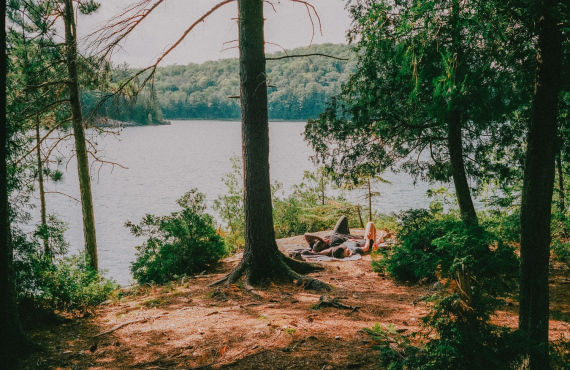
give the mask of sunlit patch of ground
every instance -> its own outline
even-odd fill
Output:
[[[216,274],[197,276],[169,286],[138,288],[119,300],[99,307],[92,316],[78,319],[36,330],[32,333],[33,339],[45,347],[45,351],[33,355],[25,361],[26,367],[33,368],[186,368],[202,367],[252,369],[303,368],[308,369],[377,368],[378,355],[369,336],[361,330],[372,327],[375,323],[392,324],[404,334],[420,330],[420,318],[427,313],[427,307],[420,299],[430,293],[430,286],[409,286],[398,284],[386,277],[379,276],[371,270],[370,255],[358,261],[325,263],[326,270],[310,275],[332,285],[334,289],[325,295],[357,309],[315,308],[322,294],[294,286],[271,286],[264,290],[248,291],[238,284],[227,288],[212,288],[207,285],[225,275],[239,260],[239,255],[225,261]],[[568,287],[568,270],[554,270],[551,281],[552,314],[550,339],[570,338]],[[494,320],[498,324],[517,327],[517,307],[513,304],[498,312]],[[286,250],[304,245],[302,236],[279,240],[280,248]]]

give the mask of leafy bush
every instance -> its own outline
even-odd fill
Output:
[[[214,202],[213,208],[219,215],[227,227],[227,232],[224,237],[230,253],[245,246],[244,226],[243,186],[241,160],[239,157],[231,157],[232,171],[223,177],[222,181],[226,187],[227,193],[218,197]]]
[[[518,274],[518,262],[513,246],[500,240],[495,234],[478,226],[468,227],[454,216],[426,210],[411,210],[400,214],[399,243],[391,254],[386,254],[383,260],[375,262],[375,268],[383,268],[399,280],[415,282],[423,278],[439,280],[444,289],[429,298],[433,308],[423,320],[425,324],[436,330],[436,339],[431,338],[423,348],[402,348],[396,357],[392,352],[396,349],[384,348],[384,365],[395,369],[403,367],[429,369],[452,368],[470,369],[491,368],[507,368],[519,359],[519,355],[525,345],[518,333],[492,325],[487,320],[501,302],[500,298],[512,290]]]
[[[453,218],[437,219],[433,212],[423,209],[412,209],[398,214],[398,237],[400,244],[396,245],[391,252],[384,252],[384,258],[373,261],[373,269],[379,272],[386,271],[398,281],[415,283],[420,280],[435,281],[435,272],[441,258],[441,253],[432,242],[438,238],[444,236],[449,225],[456,222]]]
[[[158,283],[163,283],[183,275],[197,273],[212,266],[226,254],[226,248],[221,236],[216,233],[213,217],[205,213],[204,195],[193,188],[176,202],[183,210],[172,213],[168,216],[160,216],[146,215],[138,225],[127,221],[126,225],[135,236],[148,238],[143,244],[137,247],[136,261],[132,263],[131,270],[135,279],[141,284],[153,282]]]
[[[31,241],[21,232],[14,230],[15,257],[14,262],[18,299],[21,305],[34,309],[60,309],[65,310],[82,309],[96,305],[106,300],[117,287],[115,283],[101,276],[98,272],[91,269],[84,254],[67,257],[68,247],[63,236],[67,226],[50,214],[46,227],[39,227],[34,237]],[[48,250],[39,242],[48,239]]]
[[[277,238],[287,237],[313,231],[332,229],[342,214],[348,216],[351,227],[359,227],[358,218],[356,207],[347,202],[341,197],[329,197],[325,195],[326,188],[330,183],[321,170],[314,173],[306,171],[302,183],[294,186],[292,194],[286,197],[279,197],[280,184],[272,185],[273,215],[275,232]],[[224,176],[221,181],[226,185],[227,193],[217,198],[214,202],[214,210],[218,213],[225,224],[227,231],[224,237],[227,245],[231,246],[232,250],[244,247],[244,223],[243,192],[241,160],[238,156],[231,159],[232,165],[232,171]]]

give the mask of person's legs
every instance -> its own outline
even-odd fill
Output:
[[[370,222],[367,223],[365,230],[364,237],[366,241],[364,247],[362,248],[365,252],[369,250],[373,245],[376,240],[376,229],[374,223],[370,221]]]
[[[348,235],[350,234],[349,229],[348,219],[345,215],[341,216],[337,222],[333,231],[335,233],[343,234]]]
[[[342,245],[334,247],[332,247],[318,252],[319,255],[323,255],[331,257],[340,258],[344,258],[346,249],[346,246]]]

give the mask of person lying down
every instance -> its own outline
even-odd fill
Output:
[[[323,237],[313,234],[308,233],[304,234],[305,239],[309,245],[312,253],[337,258],[342,258],[349,257],[355,254],[364,254],[378,247],[376,243],[384,242],[382,234],[377,241],[377,232],[373,222],[368,222],[365,229],[364,236],[355,236],[350,234],[348,226],[348,220],[346,216],[341,216],[331,234],[327,236]]]

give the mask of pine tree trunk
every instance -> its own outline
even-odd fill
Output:
[[[69,77],[70,100],[72,113],[72,124],[75,140],[75,148],[77,160],[78,171],[82,208],[85,245],[90,266],[96,271],[98,268],[97,247],[96,238],[93,205],[88,159],[80,100],[79,85],[77,63],[77,46],[76,29],[73,5],[73,0],[64,0],[65,8],[65,12],[64,16],[67,66]]]
[[[548,283],[549,261],[551,236],[550,232],[551,210],[554,176],[556,125],[560,79],[562,39],[561,32],[556,19],[556,2],[551,0],[537,2],[538,16],[538,43],[536,80],[533,104],[528,134],[521,209],[521,247],[519,329],[526,334],[536,346],[530,353],[530,369],[543,369],[548,367],[549,290]]]
[[[16,300],[16,294],[13,267],[13,247],[10,235],[10,215],[8,197],[7,159],[8,133],[6,111],[6,78],[7,74],[6,37],[5,27],[6,23],[6,4],[4,0],[0,5],[0,135],[0,360],[3,365],[9,367],[16,358],[17,353],[26,341],[20,323]]]
[[[291,282],[296,280],[300,283],[305,282],[307,287],[323,288],[324,284],[312,279],[303,277],[297,274],[313,271],[321,268],[287,258],[278,250],[275,237],[272,212],[271,193],[269,174],[269,139],[267,101],[267,85],[266,78],[263,29],[264,24],[263,11],[263,0],[238,0],[239,16],[240,86],[242,129],[242,141],[245,229],[245,247],[242,261],[227,277],[215,283],[232,282],[245,275],[247,285],[260,285],[269,281]]]
[[[47,225],[47,221],[46,206],[44,185],[43,170],[43,165],[41,156],[40,135],[39,118],[36,117],[36,146],[37,144],[36,152],[38,172],[38,180],[40,200],[40,211],[42,232],[42,238],[45,256],[52,256],[51,250],[49,244],[49,239],[46,233]]]

